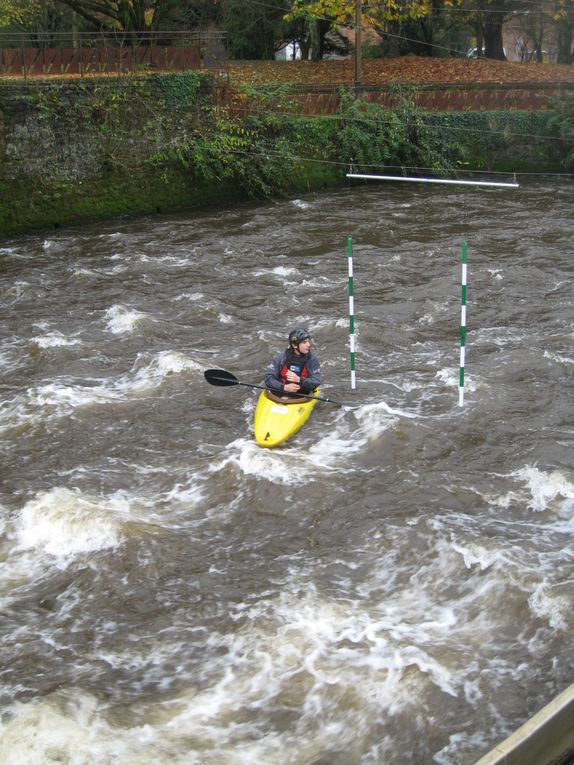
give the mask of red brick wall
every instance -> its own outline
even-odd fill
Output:
[[[574,91],[574,84],[536,83],[537,84],[465,84],[425,86],[409,92],[417,105],[424,110],[433,111],[520,110],[538,111],[548,109],[549,99],[567,91]],[[308,89],[300,88],[291,96],[291,100],[298,101],[304,114],[310,115],[331,114],[336,113],[339,103],[338,87],[329,87]],[[391,106],[397,97],[390,88],[365,87],[362,92],[363,98],[367,101],[385,106]],[[232,91],[227,90],[222,101],[233,106],[237,114],[258,110],[257,106],[235,98]],[[259,107],[266,111],[281,110],[279,103],[265,101],[265,107]]]

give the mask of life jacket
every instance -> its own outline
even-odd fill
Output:
[[[309,354],[303,355],[297,355],[292,352],[291,349],[287,349],[284,364],[280,371],[280,379],[283,385],[287,384],[287,372],[291,371],[303,378],[309,377],[309,372],[307,368],[307,364],[309,360]]]

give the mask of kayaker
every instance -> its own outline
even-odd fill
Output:
[[[266,372],[265,381],[266,387],[275,393],[281,395],[287,395],[297,393],[310,394],[321,382],[320,364],[318,359],[311,351],[311,337],[307,330],[300,328],[296,328],[289,333],[289,346],[286,350],[274,357]]]

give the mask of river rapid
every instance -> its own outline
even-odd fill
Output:
[[[470,765],[574,680],[573,274],[573,182],[538,178],[515,190],[393,184],[365,185],[262,204],[119,221],[25,236],[1,243],[2,345],[2,431],[0,765]],[[325,378],[321,393],[350,405],[319,404],[303,430],[280,449],[257,448],[251,430],[258,391],[245,387],[215,388],[203,381],[205,368],[223,367],[248,383],[261,384],[270,357],[284,348],[289,328],[309,327]],[[465,406],[458,406],[461,248],[469,243]],[[357,389],[350,389],[346,236],[353,236]]]

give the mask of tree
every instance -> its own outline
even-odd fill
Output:
[[[362,0],[362,18],[364,26],[369,26],[383,36],[388,54],[395,55],[410,49],[410,44],[404,31],[404,25],[408,23],[411,29],[418,26],[418,33],[428,52],[435,49],[434,35],[450,10],[456,10],[460,23],[467,22],[475,31],[479,50],[485,47],[484,56],[497,59],[505,59],[502,41],[502,26],[505,19],[514,11],[521,8],[527,0],[408,0]],[[303,15],[311,19],[327,19],[334,25],[354,26],[355,0],[293,0],[291,17]],[[564,2],[573,2],[574,0],[560,0]]]
[[[221,25],[222,11],[220,3],[215,0],[180,0],[170,11],[168,17],[169,23],[187,30],[192,29],[206,29],[210,27]]]
[[[0,27],[5,27],[12,24],[19,25],[25,25],[31,17],[37,14],[40,10],[40,3],[36,0],[29,0],[27,3],[26,0],[0,0]]]
[[[256,0],[222,0],[222,23],[228,34],[230,58],[250,60],[273,59],[278,41],[283,40],[282,26],[284,17],[289,9],[289,0],[275,0],[271,3],[262,3]]]
[[[402,25],[408,22],[412,25],[410,29],[419,28],[421,42],[425,45],[427,53],[432,50],[433,33],[443,7],[451,5],[459,0],[411,0],[407,2],[399,0],[362,0],[361,8],[362,28],[370,27],[383,37],[384,52],[388,55],[398,55],[410,48],[408,42],[401,46]],[[356,0],[293,0],[290,18],[306,18],[310,24],[327,24],[324,34],[333,26],[355,27]],[[321,57],[320,46],[315,57]]]
[[[0,0],[0,28],[10,26],[13,31],[25,32],[30,33],[30,39],[42,44],[49,43],[53,33],[63,30],[70,22],[66,9],[59,5],[53,0]]]
[[[558,145],[557,150],[561,158],[562,163],[565,170],[570,172],[574,171],[574,93],[567,93],[562,97],[558,97],[551,100],[550,105],[554,110],[554,114],[549,118],[549,127],[557,133],[561,140]]]
[[[554,21],[557,35],[558,48],[557,63],[566,64],[570,64],[574,63],[574,0],[555,0],[552,12],[552,17]]]
[[[73,10],[81,17],[98,26],[114,30],[142,32],[159,29],[164,20],[177,4],[177,0],[57,0],[63,5]]]

